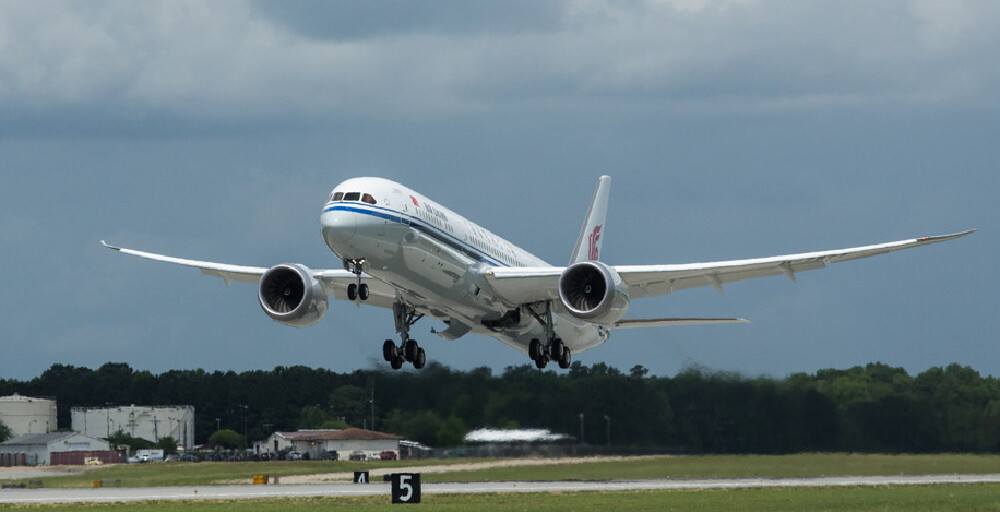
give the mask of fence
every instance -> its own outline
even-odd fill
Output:
[[[103,464],[121,463],[125,462],[125,458],[122,452],[112,451],[72,451],[68,452],[52,452],[50,455],[50,465],[83,465],[88,463],[88,461],[94,461]]]

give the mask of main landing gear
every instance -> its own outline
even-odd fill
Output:
[[[545,369],[549,361],[556,361],[561,369],[567,369],[571,366],[572,356],[571,349],[564,344],[561,338],[557,337],[554,333],[550,305],[546,301],[544,318],[533,310],[529,305],[527,310],[545,327],[547,342],[543,344],[538,338],[533,338],[530,342],[528,348],[529,357],[535,364],[536,368]]]
[[[364,301],[368,299],[370,294],[368,285],[362,282],[361,276],[365,262],[365,259],[355,259],[351,260],[344,260],[344,265],[345,269],[355,274],[357,278],[357,283],[349,284],[347,290],[348,299],[352,301],[359,300]]]
[[[393,306],[394,320],[397,333],[401,336],[402,344],[398,346],[390,339],[386,339],[383,344],[383,358],[390,363],[391,368],[400,369],[406,361],[411,362],[416,369],[422,369],[426,363],[426,354],[424,349],[420,347],[416,340],[409,337],[409,328],[424,316],[411,307],[401,302],[396,302]]]

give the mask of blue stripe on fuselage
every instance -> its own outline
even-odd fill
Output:
[[[373,216],[416,228],[432,238],[472,256],[475,260],[482,261],[497,266],[510,266],[497,260],[483,251],[440,229],[435,226],[427,224],[408,215],[392,210],[382,207],[366,205],[362,207],[352,204],[337,204],[324,209],[324,212],[337,211],[344,211]]]

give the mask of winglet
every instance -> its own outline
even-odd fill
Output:
[[[100,244],[104,247],[113,250],[117,251],[121,251],[121,248],[110,244],[108,243],[104,240],[99,240]]]
[[[598,180],[597,186],[578,239],[573,250],[570,263],[599,259],[607,213],[611,181],[611,176],[603,175]]]

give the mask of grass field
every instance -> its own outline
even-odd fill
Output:
[[[412,465],[413,461],[348,462],[316,461],[274,461],[270,462],[215,462],[114,465],[90,470],[83,473],[64,476],[42,478],[45,487],[90,487],[93,480],[102,479],[112,485],[127,487],[150,487],[192,485],[208,485],[226,480],[248,479],[255,474],[265,474],[276,476],[307,475]],[[429,465],[465,462],[467,460],[447,459],[420,461],[420,465]]]
[[[616,480],[670,478],[805,477],[838,476],[956,474],[975,474],[1000,473],[1000,455],[941,454],[927,455],[838,454],[794,454],[790,455],[738,455],[657,457],[626,462],[597,462],[593,463],[521,467],[503,467],[461,472],[432,474],[425,475],[425,481],[500,481],[523,480],[537,481],[550,480]]]
[[[569,480],[608,480],[674,478],[794,477],[888,475],[959,474],[1000,473],[1000,456],[952,454],[919,455],[825,454],[795,454],[790,455],[762,456],[758,455],[674,456],[653,457],[627,461],[607,461],[539,466],[516,466],[454,472],[424,474],[424,482],[452,481]],[[292,462],[196,463],[118,465],[95,469],[79,474],[44,478],[44,487],[90,487],[92,480],[101,479],[108,485],[128,487],[149,487],[187,485],[208,485],[224,481],[245,480],[258,473],[280,476],[304,475],[417,465],[440,465],[477,462],[497,459],[422,459],[416,460],[368,463],[303,461]]]
[[[550,511],[594,511],[605,512],[610,510],[649,511],[849,511],[935,511],[950,510],[973,511],[1000,511],[1000,484],[978,485],[952,485],[870,488],[758,489],[686,491],[645,491],[602,493],[596,492],[529,494],[426,495],[418,510],[453,511],[520,511],[527,510]],[[242,512],[249,509],[259,512],[302,512],[399,510],[397,506],[390,505],[387,496],[364,498],[324,498],[214,502],[165,502],[114,504],[0,506],[0,510],[24,510],[82,512],[112,511],[169,512]]]

